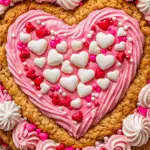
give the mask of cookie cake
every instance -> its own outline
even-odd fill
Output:
[[[123,0],[89,0],[85,1],[77,0],[38,0],[34,1],[26,0],[0,0],[0,84],[0,138],[14,150],[81,150],[141,150],[149,147],[150,129],[150,72],[150,29],[149,25],[150,5],[150,0],[127,1]]]

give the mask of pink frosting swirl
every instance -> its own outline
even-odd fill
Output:
[[[123,132],[126,137],[128,142],[133,146],[140,147],[148,142],[150,135],[150,120],[136,113],[135,113],[131,115],[130,115],[126,118],[124,119],[123,124]]]
[[[17,127],[13,130],[12,137],[15,144],[18,149],[25,150],[29,149],[34,150],[36,147],[39,141],[39,136],[38,138],[37,132],[34,131],[30,132],[26,129],[26,124],[28,124],[28,122],[26,121],[22,121],[24,122],[20,122]]]
[[[4,89],[3,86],[0,85],[0,104],[2,104],[6,101],[11,100],[11,96],[7,93],[4,93]]]
[[[131,145],[130,145],[128,141],[127,143],[127,140],[125,136],[121,135],[114,135],[110,137],[106,145],[106,148],[107,146],[109,150],[131,150]]]
[[[145,88],[144,86],[140,92],[138,99],[139,102],[141,106],[145,107],[147,107],[145,108],[150,107],[150,84],[146,85]]]
[[[52,140],[47,140],[43,141],[39,141],[37,146],[36,149],[37,150],[55,150],[56,148],[59,144],[55,142]]]

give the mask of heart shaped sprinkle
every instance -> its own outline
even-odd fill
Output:
[[[113,35],[111,34],[106,34],[102,32],[99,32],[96,36],[96,40],[100,47],[104,49],[109,47],[113,44],[115,39]]]
[[[30,41],[28,44],[28,48],[33,52],[38,55],[42,55],[46,50],[48,45],[47,41],[45,39],[41,39],[36,41],[34,40]]]
[[[107,76],[108,78],[113,81],[117,81],[117,80],[119,76],[119,71],[117,70],[109,72],[108,71]]]
[[[67,60],[63,62],[61,69],[61,71],[67,74],[71,74],[73,71],[73,67],[71,67],[70,61]]]
[[[110,55],[106,55],[101,54],[97,55],[96,60],[96,61],[101,69],[104,70],[106,70],[110,68],[114,65],[115,61],[114,56]]]
[[[105,90],[109,87],[110,83],[110,80],[107,78],[103,78],[105,79],[99,79],[98,78],[97,83],[101,89]]]
[[[84,83],[79,83],[77,87],[77,91],[80,97],[84,97],[90,95],[92,92],[92,86],[83,84]]]
[[[125,49],[125,45],[126,47],[125,42],[121,41],[123,42],[119,42],[121,43],[115,45],[115,50],[118,51],[124,51]]]
[[[78,74],[79,77],[82,82],[85,83],[93,79],[95,75],[95,72],[91,69],[79,69]]]
[[[15,81],[28,96],[30,101],[39,108],[42,113],[48,117],[52,118],[72,135],[76,138],[80,138],[93,124],[97,123],[105,116],[107,112],[111,111],[118,102],[125,92],[130,84],[135,74],[142,55],[142,50],[144,43],[144,38],[135,19],[132,18],[122,11],[110,8],[106,8],[92,13],[83,21],[77,25],[71,26],[64,24],[64,22],[56,17],[39,10],[32,10],[20,16],[10,27],[8,31],[7,43],[6,45],[8,65],[10,71],[14,76]],[[39,135],[42,140],[48,139],[40,130]],[[123,18],[129,18],[127,20]],[[112,92],[115,96],[112,96]],[[127,26],[131,28],[126,28]]]
[[[49,51],[48,56],[48,65],[52,66],[56,66],[60,65],[63,61],[64,59],[63,55],[58,53],[56,50],[53,49]]]
[[[83,48],[83,44],[82,41],[73,40],[71,44],[72,48],[74,51],[78,51],[82,49]]]
[[[100,47],[98,47],[98,45],[96,41],[92,41],[90,44],[89,49],[89,53],[92,54],[96,55],[100,53]]]
[[[46,80],[53,84],[55,84],[57,82],[61,75],[61,73],[59,69],[46,69],[45,71],[44,69],[43,75]]]
[[[78,98],[74,100],[72,100],[70,105],[72,106],[70,107],[76,108],[80,108],[81,106],[81,100],[82,99]]]
[[[30,34],[21,32],[20,35],[20,41],[23,43],[28,43],[31,39],[31,35]]]
[[[72,55],[70,59],[71,63],[80,68],[83,68],[87,65],[89,57],[87,52],[83,51],[83,52],[78,53],[80,54],[72,54]]]
[[[34,59],[34,63],[37,67],[42,68],[43,68],[46,62],[46,58],[44,57],[40,57],[42,58],[36,58]]]
[[[57,44],[56,48],[58,52],[62,53],[66,53],[67,49],[67,45],[66,41],[62,41],[61,43]]]
[[[60,83],[65,89],[69,91],[74,92],[77,86],[78,82],[78,77],[74,75],[67,77],[63,77],[60,79]]]

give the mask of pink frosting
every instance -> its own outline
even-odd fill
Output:
[[[29,123],[25,121],[22,122],[21,121],[13,131],[12,136],[14,142],[17,148],[23,150],[32,149],[30,150],[35,150],[36,147],[39,141],[39,138],[36,131],[29,132],[26,128],[26,125]]]
[[[131,150],[131,146],[127,141],[126,137],[122,135],[114,135],[110,137],[106,145],[107,146],[109,150]]]
[[[4,103],[6,101],[11,100],[11,98],[9,94],[8,93],[4,93],[4,87],[0,85],[0,103]]]
[[[44,141],[39,141],[38,146],[37,144],[36,150],[55,150],[56,148],[59,144],[54,142],[53,140],[48,140]]]
[[[137,68],[140,62],[141,57],[143,52],[144,37],[141,31],[140,31],[138,22],[134,19],[129,16],[123,11],[109,8],[106,8],[101,10],[95,11],[89,15],[86,19],[79,23],[79,25],[68,26],[61,20],[51,15],[39,10],[33,10],[21,15],[9,29],[8,34],[6,47],[7,53],[7,58],[9,69],[14,76],[16,82],[21,88],[29,97],[30,101],[34,104],[47,116],[55,119],[57,123],[67,130],[68,130],[70,134],[77,138],[81,137],[88,129],[91,125],[95,124],[104,117],[106,113],[111,111],[117,103],[124,95],[132,80],[135,76]],[[91,28],[97,21],[114,17],[115,16],[120,22],[124,22],[123,24],[130,27],[127,32],[127,36],[133,37],[133,42],[128,42],[126,45],[126,52],[130,49],[132,49],[132,57],[134,61],[132,64],[127,61],[125,61],[120,68],[116,64],[110,69],[107,71],[111,71],[115,69],[119,70],[120,75],[117,82],[112,82],[108,90],[99,93],[99,98],[95,101],[100,103],[100,105],[96,107],[94,105],[88,109],[87,103],[83,98],[82,102],[82,106],[81,110],[83,114],[83,119],[81,123],[75,124],[72,119],[72,115],[77,111],[75,110],[71,110],[65,107],[62,109],[66,112],[66,116],[59,110],[57,106],[53,105],[49,96],[46,94],[43,95],[41,100],[38,99],[39,91],[34,88],[31,84],[31,79],[26,78],[24,68],[22,63],[19,57],[19,52],[16,47],[19,40],[19,33],[25,30],[25,22],[31,22],[35,25],[37,20],[40,20],[46,24],[47,28],[56,31],[56,34],[63,40],[67,41],[69,48],[72,39],[80,40],[86,36],[89,32]],[[37,56],[31,53],[31,58],[26,61],[29,67],[34,67],[39,75],[41,75],[44,69],[51,68],[47,65],[42,69],[37,68],[33,63],[33,59]],[[69,92],[61,87],[65,93],[73,99],[77,98],[79,97],[76,91],[73,93]],[[69,59],[72,52],[71,47],[68,50],[69,53],[65,54],[65,59]],[[93,69],[98,66],[93,63],[89,62],[88,68]],[[116,55],[114,48],[112,48],[112,51],[108,51],[107,54]],[[32,34],[32,39],[38,39],[34,32],[30,34]],[[11,38],[11,33],[15,33],[15,38]],[[96,82],[96,79],[95,79],[88,83],[92,84]],[[47,57],[48,52],[46,52],[41,56]],[[77,74],[77,70],[75,67],[73,74]],[[44,39],[50,40],[50,36],[48,36]],[[22,75],[18,74],[18,70],[22,72]],[[49,85],[51,86],[50,82],[44,81]],[[64,33],[67,34],[67,37],[63,37]],[[68,75],[62,73],[63,77]],[[113,29],[118,31],[118,27]],[[95,40],[95,35],[91,40]],[[124,18],[128,18],[129,19],[124,21]],[[49,45],[47,50],[51,49]],[[102,31],[100,28],[98,32]]]

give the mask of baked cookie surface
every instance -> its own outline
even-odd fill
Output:
[[[142,87],[146,84],[149,77],[149,32],[149,28],[146,23],[142,16],[138,11],[134,5],[126,3],[122,1],[112,1],[108,2],[104,1],[87,1],[85,5],[78,9],[73,12],[67,12],[62,9],[58,7],[53,6],[49,7],[49,5],[45,4],[38,4],[29,2],[25,2],[22,4],[20,4],[11,9],[5,14],[4,19],[1,20],[0,32],[1,36],[0,43],[1,41],[0,55],[1,55],[0,59],[1,63],[0,68],[1,68],[0,75],[0,79],[7,90],[12,97],[16,104],[21,106],[22,115],[27,118],[30,122],[34,123],[40,128],[44,131],[49,133],[50,138],[56,140],[69,146],[82,147],[93,145],[97,140],[102,139],[106,136],[109,136],[115,133],[120,127],[121,129],[122,121],[129,114],[133,112],[136,107],[137,100],[138,94]],[[64,20],[65,23],[70,25],[77,24],[82,20],[86,18],[93,11],[99,9],[105,8],[106,7],[111,7],[113,8],[122,9],[132,17],[140,21],[140,27],[145,37],[146,42],[144,50],[143,59],[142,57],[141,63],[136,76],[133,82],[130,86],[124,99],[118,104],[114,110],[110,113],[101,121],[95,126],[88,130],[87,133],[77,140],[71,136],[61,127],[56,124],[53,120],[46,117],[41,113],[39,111],[28,99],[26,95],[22,92],[15,82],[7,67],[5,48],[7,33],[8,29],[13,22],[22,14],[32,9],[39,9],[45,12],[37,11],[40,13],[46,12],[54,15]],[[35,11],[30,11],[27,13],[34,12]]]

